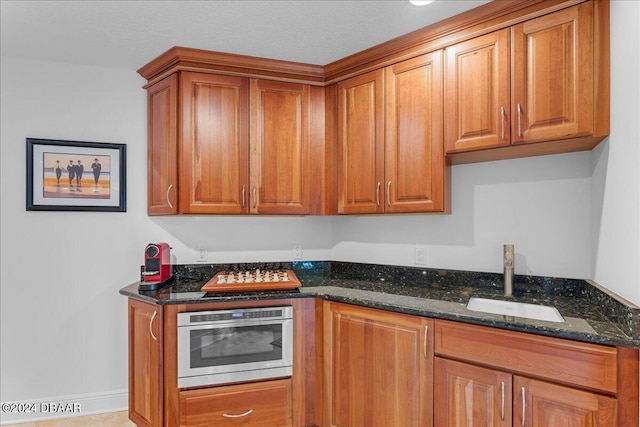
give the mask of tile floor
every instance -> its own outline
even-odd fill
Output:
[[[18,424],[7,425],[3,427],[136,427],[128,418],[128,414],[127,410],[122,412],[115,412],[89,416],[84,416],[61,419],[34,422]]]

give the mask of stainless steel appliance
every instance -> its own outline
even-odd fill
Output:
[[[215,311],[187,312],[178,314],[178,387],[189,387],[249,381],[291,376],[293,359],[293,308],[289,306],[281,306]]]

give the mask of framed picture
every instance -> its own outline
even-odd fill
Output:
[[[126,145],[122,144],[70,141],[27,138],[26,178],[27,184],[27,199],[26,210],[43,211],[91,211],[126,212]]]

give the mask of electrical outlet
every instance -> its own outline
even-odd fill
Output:
[[[303,258],[302,253],[302,245],[300,244],[295,244],[293,248],[293,260],[300,260]]]
[[[207,262],[208,260],[207,252],[206,249],[198,249],[197,258],[197,262]]]
[[[426,265],[426,248],[422,246],[416,246],[415,249],[415,264],[418,265]]]

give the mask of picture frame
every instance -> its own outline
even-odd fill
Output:
[[[26,211],[81,211],[126,212],[126,144],[27,138],[26,143],[27,154],[26,159],[26,182],[27,188]]]

